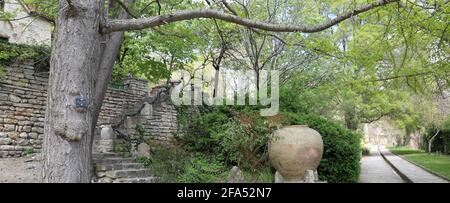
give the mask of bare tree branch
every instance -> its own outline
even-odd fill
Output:
[[[156,16],[150,18],[138,19],[130,19],[126,20],[124,19],[108,20],[106,24],[103,27],[103,32],[107,33],[119,31],[135,30],[139,30],[153,27],[175,22],[181,21],[201,18],[218,19],[248,27],[269,31],[280,32],[297,32],[312,33],[322,31],[331,27],[343,21],[359,14],[394,2],[398,2],[400,0],[378,0],[374,2],[360,7],[352,11],[339,16],[325,23],[314,26],[306,26],[298,25],[300,26],[267,23],[239,17],[235,15],[228,14],[221,11],[208,9],[198,10],[189,10],[179,11],[168,14]]]
[[[238,16],[238,13],[230,6],[226,0],[221,0],[222,4],[234,15]]]
[[[133,12],[128,8],[129,7],[125,5],[122,1],[123,0],[116,0],[116,1],[128,14],[130,16],[134,18],[138,18],[137,16],[133,14]]]

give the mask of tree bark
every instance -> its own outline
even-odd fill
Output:
[[[348,107],[348,108],[344,110],[345,118],[345,124],[348,130],[349,129],[353,131],[356,131],[358,128],[358,124],[359,124],[356,113],[354,107]]]
[[[91,151],[90,142],[92,138],[93,126],[93,115],[92,101],[94,93],[94,73],[99,65],[100,41],[101,1],[95,0],[74,1],[68,0],[60,0],[59,5],[58,17],[56,24],[55,44],[52,52],[45,123],[43,153],[44,158],[43,171],[43,182],[90,182]],[[81,99],[77,106],[76,99]]]
[[[105,97],[108,85],[113,71],[114,65],[124,39],[124,32],[115,32],[110,35],[110,39],[106,45],[105,49],[101,58],[100,66],[96,75],[98,76],[95,82],[95,88],[93,106],[94,112],[93,126],[96,127],[98,119],[102,104]],[[131,17],[128,11],[123,8],[118,17],[120,19],[126,19]],[[127,5],[131,5],[135,0],[128,0],[124,3]],[[92,146],[93,141],[92,139],[91,146]],[[95,127],[93,130],[95,131]]]
[[[219,85],[220,69],[216,69],[215,72],[214,84],[213,97],[214,99],[217,95],[217,93]]]

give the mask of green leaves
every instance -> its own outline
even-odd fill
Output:
[[[32,46],[26,45],[16,44],[5,42],[0,41],[0,67],[8,66],[13,63],[17,62],[17,63],[30,61],[35,63],[35,67],[38,69],[48,69],[49,67],[50,51],[49,47],[43,46]]]
[[[121,60],[116,68],[121,70],[116,70],[115,75],[124,75],[131,73],[136,76],[143,77],[152,81],[156,82],[162,79],[170,79],[172,73],[178,70],[182,70],[187,68],[188,64],[192,63],[197,59],[196,50],[203,46],[204,40],[201,40],[197,34],[197,32],[190,23],[181,23],[166,26],[152,30],[140,31],[128,33],[121,52]]]
[[[56,20],[57,10],[58,0],[48,0],[44,1],[40,0],[20,0],[20,2],[24,4],[31,12],[34,12],[40,15],[52,20]]]

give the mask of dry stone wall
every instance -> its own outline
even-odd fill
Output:
[[[129,117],[125,123],[125,127],[129,133],[133,133],[134,128],[138,125],[143,129],[147,136],[156,141],[163,142],[168,142],[173,141],[174,137],[174,132],[178,131],[177,124],[177,112],[175,107],[170,99],[169,91],[170,87],[168,86],[159,86],[152,89],[150,100],[152,100],[147,102],[144,107],[141,111],[140,114],[133,117]]]
[[[0,78],[0,157],[19,157],[29,153],[36,153],[40,152],[42,144],[44,128],[45,107],[47,95],[48,72],[37,72],[31,63],[23,63],[5,67],[6,74]],[[98,125],[101,126],[114,125],[123,113],[141,103],[149,96],[148,81],[129,78],[124,81],[125,86],[124,89],[108,89],[104,103],[101,109]],[[144,125],[149,134],[156,135],[155,139],[167,140],[171,138],[176,131],[176,112],[174,106],[165,101],[158,99],[158,101],[148,106],[146,112],[151,113],[134,125]]]
[[[44,124],[46,93],[48,78],[48,74],[43,74],[35,73],[33,66],[25,64],[23,65],[15,65],[10,67],[6,67],[6,75],[0,79],[0,157],[16,156],[21,156],[27,153],[36,152],[40,152],[42,141],[44,128]]]

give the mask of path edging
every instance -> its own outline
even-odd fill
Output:
[[[387,164],[391,166],[392,170],[393,168],[395,172],[407,183],[414,183],[411,179],[398,169],[395,165],[390,162],[392,161],[389,161],[381,151],[378,147],[378,152],[386,162]]]
[[[450,179],[439,174],[426,168],[411,161],[410,161],[402,156],[391,152],[391,153],[395,155],[412,164],[428,172],[445,180],[449,182],[450,182]]]

